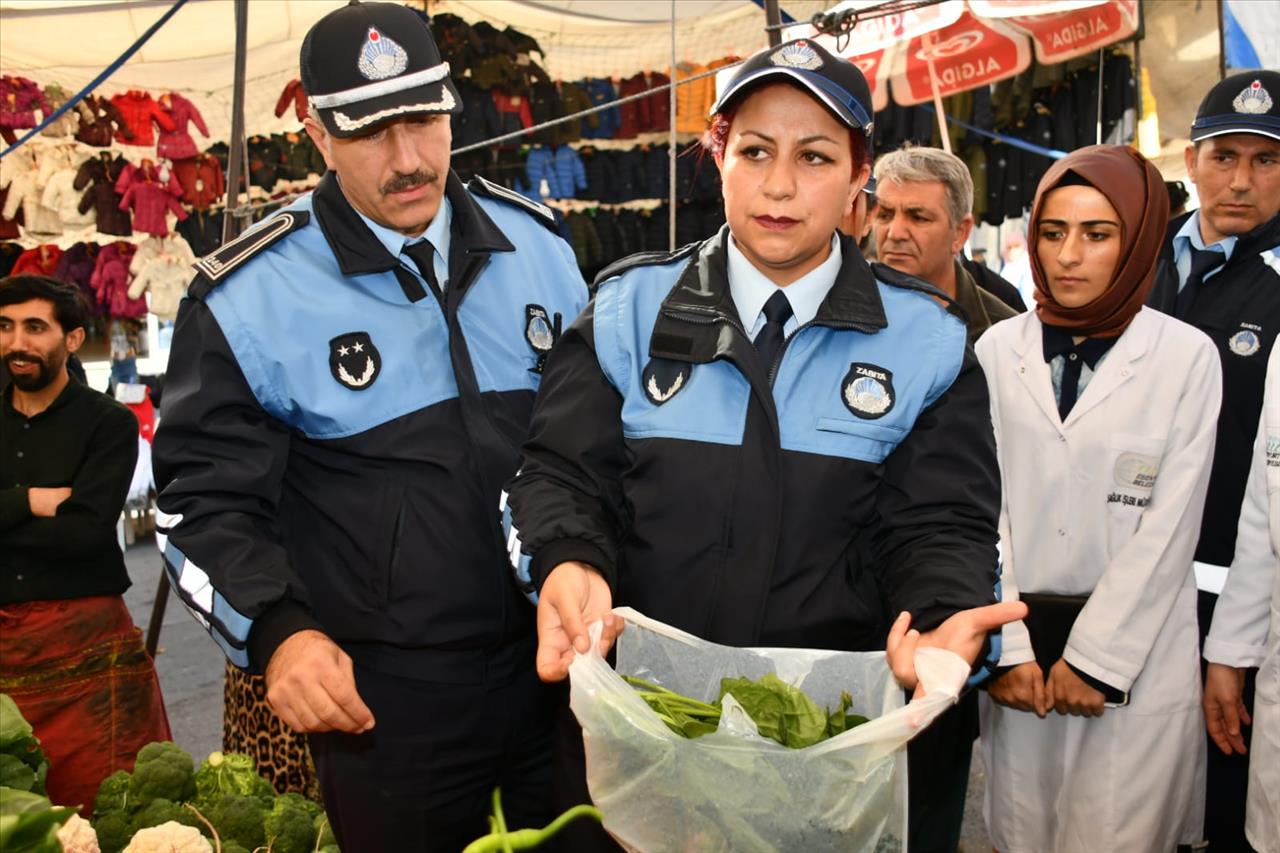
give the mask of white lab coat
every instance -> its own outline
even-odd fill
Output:
[[[1001,534],[1003,599],[1016,600],[1019,590],[1091,596],[1071,631],[1064,657],[1075,668],[1130,694],[1130,705],[1091,718],[1050,714],[1046,719],[997,705],[982,694],[982,742],[987,775],[985,811],[994,846],[1002,853],[1062,853],[1105,850],[1164,853],[1202,838],[1205,761],[1193,558],[1209,474],[1221,394],[1220,360],[1209,338],[1189,325],[1144,307],[1119,338],[1063,423],[1058,414],[1049,366],[1043,358],[1042,325],[1033,312],[996,324],[975,347],[988,381],[1003,484]],[[1018,621],[1003,629],[1002,666],[1034,660],[1025,625]]]
[[[1280,853],[1280,347],[1275,347],[1270,355],[1262,417],[1255,443],[1247,489],[1241,511],[1233,563],[1216,606],[1213,623],[1204,648],[1205,659],[1237,667],[1258,667],[1250,751],[1250,775],[1247,799],[1246,836],[1258,853]]]

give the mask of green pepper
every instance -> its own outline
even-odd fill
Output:
[[[580,817],[590,817],[602,822],[602,814],[596,807],[588,805],[578,805],[566,811],[542,829],[522,829],[508,833],[500,801],[500,789],[495,789],[493,796],[493,814],[490,818],[491,833],[474,841],[464,848],[463,853],[512,853],[516,850],[524,850],[536,848],[551,838],[570,822]]]

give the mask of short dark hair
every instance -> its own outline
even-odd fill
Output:
[[[52,303],[54,316],[65,334],[86,325],[88,312],[81,292],[77,287],[46,276],[25,274],[0,278],[0,306],[20,304],[35,299],[42,299]]]

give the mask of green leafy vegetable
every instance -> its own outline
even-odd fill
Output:
[[[194,777],[196,789],[195,801],[202,806],[214,804],[224,794],[237,794],[256,797],[262,800],[264,808],[270,808],[276,793],[270,782],[259,775],[252,757],[244,754],[213,752],[201,765]]]
[[[46,793],[45,782],[48,770],[48,762],[31,725],[25,720],[13,699],[7,694],[0,693],[0,786],[31,792],[42,795]],[[19,769],[19,765],[29,769],[30,775]]]
[[[800,689],[788,684],[772,673],[755,681],[745,678],[722,678],[720,695],[714,703],[707,703],[687,697],[655,684],[630,676],[623,676],[624,680],[633,687],[672,731],[690,739],[715,732],[719,724],[724,696],[731,695],[754,722],[760,734],[790,748],[797,749],[807,747],[867,722],[867,717],[848,714],[853,699],[847,692],[841,693],[841,702],[835,711],[829,713],[820,708]]]
[[[62,846],[56,836],[58,828],[76,812],[72,807],[53,807],[47,798],[30,792],[0,786],[0,849],[8,853],[62,853]]]

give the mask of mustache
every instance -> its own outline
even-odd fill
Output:
[[[32,353],[20,351],[15,351],[7,354],[3,357],[4,363],[9,364],[14,361],[18,360],[22,360],[45,365],[45,360]]]
[[[380,187],[380,192],[384,195],[410,190],[429,183],[433,183],[439,180],[439,174],[435,170],[427,169],[405,174],[398,173],[391,179]]]

